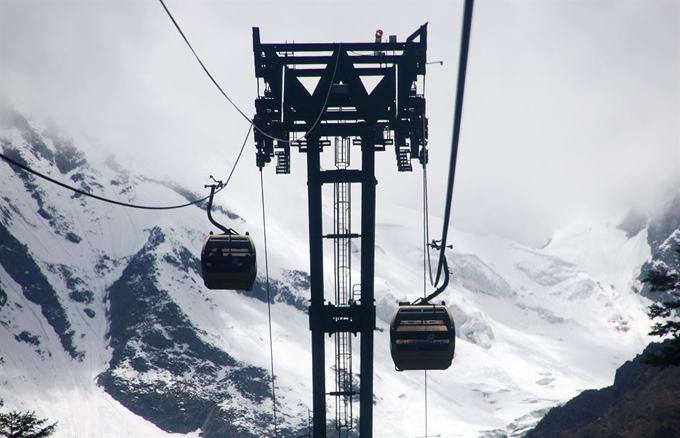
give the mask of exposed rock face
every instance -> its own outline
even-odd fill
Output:
[[[642,280],[646,277],[649,270],[654,267],[670,271],[680,272],[680,263],[677,256],[677,250],[680,249],[680,195],[676,195],[667,205],[662,214],[656,217],[651,220],[648,229],[648,242],[652,250],[652,260],[643,266],[641,272],[639,279]],[[649,298],[653,300],[661,300],[664,295],[656,293],[651,293],[647,284],[644,284],[641,293]]]
[[[40,306],[42,314],[58,335],[63,348],[74,360],[82,360],[85,354],[74,345],[74,333],[60,298],[30,254],[28,248],[11,235],[5,226],[0,222],[0,266],[3,266],[11,278],[22,286],[23,295],[31,302]],[[38,337],[29,337],[23,333],[18,339],[39,346]],[[6,302],[7,298],[5,292],[0,289],[0,308]]]
[[[525,438],[626,438],[640,437],[671,438],[680,436],[680,368],[674,367],[662,369],[649,366],[640,362],[646,352],[657,352],[662,344],[653,343],[643,353],[619,368],[612,386],[597,390],[587,390],[562,406],[553,408]]]
[[[619,229],[626,232],[628,238],[632,238],[645,228],[647,224],[648,217],[645,213],[635,209],[632,209],[623,220],[617,227]]]
[[[53,185],[30,173],[2,162],[0,169],[0,395],[6,408],[29,406],[50,411],[68,436],[161,437],[185,433],[211,438],[275,436],[283,438],[307,436],[311,387],[308,317],[307,239],[290,232],[292,224],[279,223],[282,232],[270,246],[274,268],[268,281],[261,270],[252,291],[211,291],[204,289],[198,253],[207,230],[204,201],[171,214],[125,209]],[[443,381],[431,387],[430,417],[439,420],[438,433],[446,437],[449,425],[468,424],[462,436],[504,437],[521,435],[538,421],[550,407],[574,395],[579,388],[602,387],[617,365],[643,348],[641,320],[648,321],[635,279],[651,245],[662,256],[675,247],[670,235],[677,223],[673,213],[661,220],[632,217],[614,237],[596,229],[589,237],[609,241],[601,260],[606,268],[613,253],[622,267],[596,278],[581,261],[555,253],[554,243],[541,251],[498,238],[459,235],[467,248],[450,253],[451,284],[442,296],[455,316],[458,345],[455,366]],[[420,238],[413,235],[411,215],[420,219],[420,212],[394,209],[394,222],[377,226],[386,250],[377,250],[374,404],[375,436],[421,436],[412,411],[422,401],[422,381],[394,371],[389,351],[389,320],[399,302],[411,300],[423,263]],[[111,156],[104,162],[18,114],[0,114],[0,151],[6,156],[62,183],[111,200],[138,205],[175,205],[202,199],[200,195],[177,185],[126,172]],[[213,212],[225,224],[255,233],[258,227],[246,208],[234,211],[215,205]],[[278,361],[274,380],[270,366],[270,339]],[[328,435],[336,428],[329,400]],[[235,208],[253,200],[245,195],[230,205]],[[360,391],[356,364],[352,376],[354,391]],[[566,246],[580,255],[581,243],[569,241]],[[349,372],[330,366],[326,377]],[[354,406],[354,429],[348,437],[355,437],[359,422]],[[271,387],[272,379],[276,385],[276,414]],[[598,359],[587,355],[604,348]],[[132,424],[124,434],[116,426]]]
[[[273,434],[271,375],[268,370],[236,358],[188,316],[177,296],[184,297],[195,288],[201,269],[195,249],[186,243],[201,242],[196,230],[155,224],[142,230],[143,244],[132,252],[117,253],[116,245],[136,240],[139,233],[133,229],[116,229],[113,212],[79,194],[70,193],[60,188],[55,191],[36,176],[16,167],[9,167],[1,169],[29,196],[3,195],[0,199],[0,327],[10,332],[14,341],[32,349],[39,363],[49,361],[59,353],[49,338],[53,330],[70,361],[87,366],[100,352],[92,350],[88,337],[94,334],[91,327],[105,327],[106,344],[110,352],[108,360],[95,365],[92,381],[129,410],[168,433],[188,433],[200,430],[203,438],[256,437]],[[168,188],[189,200],[198,199],[197,195],[177,186],[130,175],[118,168],[97,168],[89,164],[82,152],[47,129],[38,129],[21,114],[5,109],[0,118],[0,128],[8,129],[0,137],[0,152],[17,162],[84,191],[136,203],[134,189],[143,184]],[[268,288],[272,302],[282,302],[306,311],[306,303],[301,296],[309,287],[308,275],[301,271],[288,271],[284,279],[271,281]],[[304,432],[298,418],[278,418],[278,435],[282,437],[301,436]],[[32,312],[21,298],[36,305],[45,322],[26,329],[21,325],[25,312]],[[259,279],[251,296],[265,302],[268,298],[266,281]],[[223,208],[216,209],[235,222],[243,219]],[[13,350],[3,347],[0,356],[0,368]],[[106,181],[113,193],[105,194],[106,187],[98,181]],[[208,303],[211,297],[196,294]],[[98,243],[99,236],[109,236]]]

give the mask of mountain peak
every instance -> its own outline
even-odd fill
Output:
[[[200,274],[199,250],[210,227],[203,204],[166,212],[125,208],[78,195],[18,169],[0,172],[0,349],[14,352],[0,363],[6,406],[32,409],[60,424],[65,434],[75,433],[93,436],[165,437],[172,433],[190,436],[259,436],[273,429],[272,377],[267,302],[270,306],[279,436],[299,436],[306,433],[311,390],[311,362],[307,305],[310,288],[306,229],[300,226],[299,211],[306,209],[303,199],[270,188],[288,208],[267,216],[269,280],[262,267],[252,292],[205,290]],[[586,388],[606,386],[617,367],[644,347],[649,324],[645,311],[647,300],[634,292],[641,264],[652,259],[646,228],[632,236],[606,223],[588,227],[582,223],[556,235],[544,249],[530,248],[507,239],[449,230],[455,248],[449,252],[451,283],[442,296],[455,315],[458,340],[455,361],[450,371],[428,375],[432,430],[448,430],[454,422],[459,432],[470,436],[492,429],[507,431],[537,421],[540,413]],[[422,296],[424,258],[421,233],[414,231],[422,221],[422,211],[379,204],[376,232],[376,297],[378,312],[375,351],[375,430],[387,436],[418,435],[421,427],[411,419],[422,413],[423,375],[395,372],[389,351],[389,316],[398,302]],[[0,130],[1,152],[65,184],[112,200],[148,205],[177,205],[198,195],[174,182],[162,182],[124,170],[113,158],[102,163],[81,150],[77,142],[60,143],[56,134],[20,121]],[[252,194],[235,191],[212,212],[222,224],[249,231],[263,255],[263,226],[252,205]],[[91,423],[85,424],[78,413],[82,399],[91,407]],[[360,278],[358,252],[352,252],[353,279]],[[327,299],[332,300],[332,280],[328,278]],[[396,415],[407,403],[410,415]],[[123,430],[118,424],[135,425]]]

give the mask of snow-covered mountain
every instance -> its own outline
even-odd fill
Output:
[[[35,410],[38,415],[59,422],[56,437],[227,437],[298,436],[306,434],[311,398],[311,358],[307,311],[309,279],[304,186],[268,197],[267,225],[277,424],[274,431],[263,230],[258,188],[230,192],[229,203],[218,205],[217,220],[255,238],[260,258],[258,280],[252,292],[209,291],[201,283],[199,253],[202,241],[210,228],[203,205],[168,211],[130,209],[78,195],[3,162],[0,166],[0,393],[3,409]],[[658,231],[657,244],[649,243],[650,221],[643,219],[636,228],[583,220],[557,232],[546,247],[537,250],[499,237],[473,235],[450,229],[454,249],[448,253],[452,282],[442,297],[455,316],[458,340],[454,364],[448,371],[427,373],[427,428],[431,437],[515,436],[535,424],[548,409],[588,389],[610,385],[617,367],[640,352],[648,342],[647,297],[639,293],[641,268],[652,261],[652,252],[680,238],[678,230]],[[381,203],[378,185],[375,282],[378,320],[375,342],[375,437],[411,437],[425,434],[424,372],[395,372],[389,352],[389,319],[398,301],[417,299],[423,292],[422,214],[416,210]],[[75,144],[15,112],[7,109],[0,118],[0,152],[56,180],[109,199],[144,205],[175,205],[203,197],[173,183],[153,180],[122,170],[113,159],[95,155],[90,144]],[[333,339],[328,337],[328,364],[332,363]],[[333,388],[334,373],[327,371],[328,387]],[[332,227],[330,209],[324,227]],[[328,419],[333,419],[331,398]]]
[[[669,346],[670,339],[662,343],[652,343],[639,355],[623,364],[617,371],[612,385],[601,389],[584,391],[576,397],[565,404],[551,409],[535,427],[524,438],[572,438],[595,437],[663,437],[674,438],[680,434],[680,420],[678,402],[678,395],[680,391],[680,367],[654,367],[643,363],[648,353],[659,354],[661,349]]]

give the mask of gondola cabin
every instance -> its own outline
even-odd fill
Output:
[[[455,328],[452,314],[444,304],[425,304],[413,305],[409,303],[401,303],[392,316],[390,327],[391,353],[397,371],[412,370],[443,370],[449,368],[453,359],[455,347]]]
[[[210,289],[251,290],[255,280],[257,272],[256,253],[254,243],[248,235],[229,234],[211,235],[205,239],[201,253],[202,274],[205,286]]]

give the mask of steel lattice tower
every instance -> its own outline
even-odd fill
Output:
[[[256,113],[254,120],[258,167],[262,168],[276,156],[276,173],[290,173],[290,152],[294,147],[307,156],[311,302],[309,312],[312,336],[313,428],[315,438],[327,438],[326,396],[336,397],[336,428],[343,437],[353,425],[351,403],[356,394],[352,384],[351,353],[351,335],[360,335],[359,434],[361,438],[372,438],[373,390],[373,355],[375,322],[374,283],[376,179],[375,174],[375,153],[393,146],[399,171],[410,171],[412,159],[426,160],[427,123],[424,96],[417,94],[417,78],[424,76],[426,67],[427,25],[423,25],[403,42],[397,42],[395,37],[384,43],[261,43],[259,28],[253,28],[253,46],[256,78],[263,84],[262,93],[255,101]],[[333,240],[335,267],[335,303],[325,300],[323,274],[323,239]],[[336,335],[336,391],[326,392],[325,334]],[[334,184],[334,224],[332,233],[323,234],[322,207],[322,188],[324,184]],[[351,293],[350,250],[353,238],[360,241],[360,292],[355,300]],[[361,188],[361,235],[351,231],[351,184],[359,184]],[[336,139],[336,169],[321,170],[321,152]],[[350,149],[353,145],[361,148],[361,169],[350,169]],[[369,76],[380,78],[373,91],[367,91],[361,78]],[[301,78],[319,78],[316,87],[311,93],[302,85]]]

